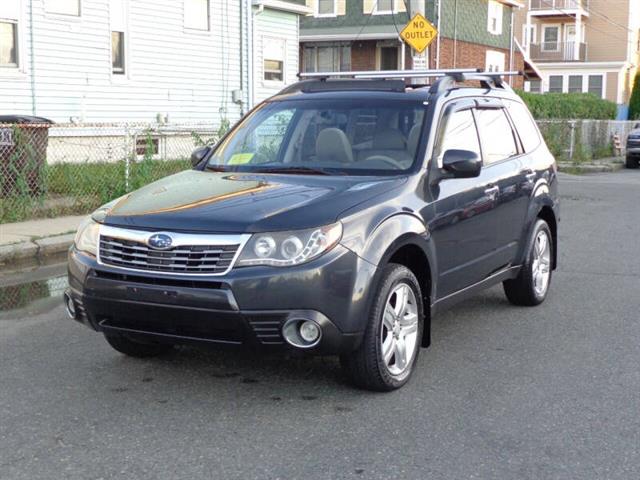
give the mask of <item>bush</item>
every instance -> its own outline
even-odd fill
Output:
[[[635,78],[634,85],[630,101],[629,115],[629,119],[634,120],[640,120],[640,72],[638,72]]]
[[[617,105],[613,102],[601,99],[592,94],[574,93],[557,93],[535,94],[519,91],[518,93],[530,110],[535,119],[541,119],[615,119],[617,114]]]

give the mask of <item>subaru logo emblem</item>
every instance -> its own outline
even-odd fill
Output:
[[[156,233],[147,239],[147,244],[152,248],[160,250],[166,250],[172,246],[172,239],[169,235],[160,233]]]

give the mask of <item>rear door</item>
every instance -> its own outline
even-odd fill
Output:
[[[494,199],[494,206],[491,219],[488,220],[494,231],[494,245],[488,259],[488,267],[491,273],[508,266],[514,262],[524,226],[530,190],[526,188],[530,181],[530,174],[520,141],[515,132],[509,117],[501,101],[493,99],[480,99],[475,113],[481,145],[483,162],[483,173],[493,191]]]

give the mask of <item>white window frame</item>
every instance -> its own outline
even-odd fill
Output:
[[[0,20],[4,23],[10,23],[15,25],[16,32],[15,37],[17,51],[15,64],[8,64],[0,67],[0,76],[7,77],[18,75],[22,79],[22,74],[26,73],[26,68],[27,62],[24,55],[27,51],[23,32],[23,28],[25,16],[24,13],[25,3],[18,0],[13,0],[12,3],[7,2],[12,8],[5,7],[0,15]],[[0,0],[1,1],[6,2],[6,0]]]
[[[192,33],[209,34],[212,30],[211,0],[202,0],[206,1],[207,15],[207,25],[205,29],[188,24],[186,4],[187,0],[182,0],[183,12],[183,27],[186,32]]]
[[[394,14],[399,12],[398,3],[404,0],[391,0],[392,4],[392,9],[390,10],[379,10],[378,4],[379,6],[378,0],[374,0],[374,8],[372,14],[375,15],[383,15]]]
[[[382,48],[397,48],[397,58],[398,56],[397,65],[396,69],[402,69],[401,62],[402,62],[401,47],[394,41],[379,41],[376,45],[376,57],[375,62],[376,66],[376,70],[381,70],[382,62]]]
[[[317,18],[324,18],[337,17],[337,0],[332,0],[333,4],[333,13],[320,13],[320,0],[316,0],[314,16]]]
[[[607,90],[606,89],[606,81],[607,77],[606,73],[590,73],[584,75],[583,82],[583,93],[589,93],[589,81],[590,77],[596,77],[598,76],[602,78],[602,88],[600,98],[602,99],[606,99]]]
[[[115,18],[112,11],[113,5],[110,0],[109,9],[110,7],[109,18],[109,34],[108,38],[109,50],[109,63],[110,75],[112,82],[117,83],[125,81],[130,78],[130,60],[129,11],[129,4],[128,0],[121,0],[122,4],[122,18]],[[123,54],[123,73],[114,72],[112,61],[112,32],[118,32],[123,34],[122,39],[124,43]]]
[[[547,24],[542,26],[542,35],[540,41],[541,47],[541,51],[548,52],[559,52],[561,48],[561,41],[562,29],[560,24]],[[546,39],[546,31],[549,29],[558,29],[558,34],[556,44],[556,48],[552,49],[546,48],[547,44]]]
[[[502,35],[503,30],[502,26],[504,17],[504,8],[503,4],[495,0],[488,0],[488,8],[487,31],[494,35]],[[495,19],[496,21],[496,28],[494,29],[491,22]]]
[[[529,45],[537,43],[537,24],[524,24],[523,27],[522,37],[523,45]]]
[[[602,99],[606,99],[607,89],[607,72],[585,72],[573,70],[561,73],[549,73],[543,81],[543,93],[549,93],[550,80],[549,77],[554,76],[558,76],[563,78],[563,84],[562,93],[569,93],[569,77],[576,76],[582,76],[582,93],[589,93],[589,77],[593,77],[597,76],[602,78],[602,90],[600,98]]]
[[[5,71],[14,72],[20,69],[22,54],[22,49],[20,43],[20,23],[18,19],[0,18],[0,23],[10,24],[14,25],[14,32],[15,30],[14,38],[16,54],[15,56],[16,62],[12,64],[4,64],[0,65],[0,71]]]
[[[78,14],[65,13],[63,12],[52,10],[50,0],[44,0],[44,11],[46,15],[55,16],[53,17],[74,20],[81,19],[83,11],[82,4],[82,0],[74,0],[78,6]]]
[[[287,82],[287,39],[283,37],[262,36],[262,41],[262,83],[266,86],[281,86]],[[269,80],[265,79],[265,60],[271,60],[280,61],[279,59],[273,58],[268,58],[265,54],[265,46],[272,42],[282,42],[282,80]]]
[[[506,63],[506,54],[503,52],[492,50],[487,50],[485,54],[485,71],[500,72],[504,72]],[[496,69],[491,68],[496,66]]]

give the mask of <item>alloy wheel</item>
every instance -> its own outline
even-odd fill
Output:
[[[392,290],[388,297],[383,314],[383,320],[381,324],[381,333],[380,337],[382,358],[390,374],[396,377],[403,377],[408,374],[417,349],[418,341],[418,309],[415,295],[411,287],[405,283],[399,283]]]

